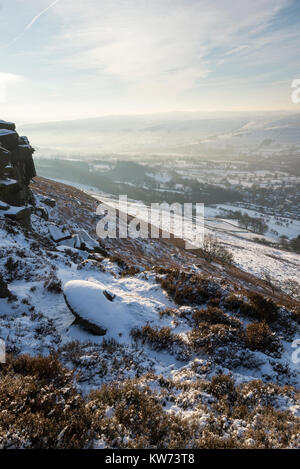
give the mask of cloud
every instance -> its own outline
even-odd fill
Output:
[[[158,84],[172,76],[184,79],[189,86],[193,75],[193,83],[208,75],[216,66],[215,53],[219,50],[221,56],[229,56],[241,52],[246,52],[253,40],[267,28],[278,11],[290,3],[286,0],[254,0],[250,2],[216,0],[212,2],[205,0],[153,0],[147,2],[143,0],[105,0],[101,2],[90,0],[84,2],[66,0],[57,12],[60,17],[63,33],[57,40],[57,47],[69,47],[67,56],[63,57],[62,67],[84,72],[91,71],[104,79],[108,77],[119,80],[123,83],[157,79]]]
[[[295,76],[300,52],[299,45],[299,24],[281,22],[281,11],[291,4],[290,0],[175,0],[65,0],[58,2],[53,2],[32,19],[17,37],[24,37],[17,47],[6,51],[7,55],[4,60],[12,64],[12,69],[28,76],[24,98],[36,103],[37,113],[46,105],[48,113],[53,104],[53,113],[76,118],[77,114],[94,115],[105,113],[145,112],[177,109],[181,110],[209,108],[211,102],[214,108],[246,104],[263,106],[263,97],[275,81],[284,80]],[[28,14],[27,4],[37,12],[42,0],[18,0],[24,9],[17,17],[19,21]],[[279,91],[283,102],[284,84],[270,95],[269,101],[279,106]],[[42,23],[37,20],[51,8],[51,15],[46,16]],[[15,9],[11,8],[11,24],[15,26]],[[12,34],[9,28],[3,35]]]
[[[243,50],[249,48],[249,46],[247,45],[241,45],[239,46],[234,48],[230,50],[225,53],[225,56],[229,56],[230,55],[235,54],[242,51]]]
[[[20,34],[19,34],[13,39],[8,43],[3,46],[6,47],[13,45],[15,43],[24,36],[26,32],[30,30],[33,25],[37,22],[39,18],[43,15],[49,10],[54,7],[57,3],[61,1],[62,0],[56,0],[40,12],[28,23]]]
[[[0,72],[0,103],[4,105],[7,101],[8,95],[8,87],[12,84],[16,84],[22,82],[24,79],[24,77],[20,75]]]

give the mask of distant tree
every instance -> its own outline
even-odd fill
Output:
[[[290,245],[293,251],[298,252],[300,252],[300,235],[298,235],[298,237],[291,240]]]
[[[287,236],[285,235],[281,235],[279,239],[280,243],[280,244],[283,248],[288,249],[289,247],[289,240]]]
[[[204,242],[202,247],[200,251],[205,259],[210,262],[215,261],[228,264],[233,264],[234,260],[232,253],[221,244],[213,235],[210,234],[205,236]]]

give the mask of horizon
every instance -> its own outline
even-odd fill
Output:
[[[127,2],[103,0],[99,6],[99,1],[89,0],[85,2],[65,0],[13,0],[2,5],[0,10],[2,66],[0,73],[0,100],[1,118],[29,124],[118,116],[148,115],[171,113],[240,113],[299,112],[291,98],[293,81],[298,79],[300,56],[299,38],[300,4],[294,0],[256,0],[250,4],[246,2],[216,0],[212,3],[205,0],[168,0],[148,2],[133,0]]]
[[[263,116],[274,115],[295,115],[300,114],[300,110],[287,109],[265,110],[257,110],[253,109],[248,111],[222,110],[218,110],[210,111],[206,110],[194,111],[188,111],[184,110],[180,111],[165,111],[154,113],[151,112],[147,113],[134,113],[106,114],[89,117],[58,120],[42,120],[38,122],[20,122],[17,124],[25,127],[43,124],[48,124],[74,122],[84,120],[93,120],[109,118],[136,117],[154,117],[159,118],[167,115],[176,117],[174,116],[186,115],[188,114],[195,117],[198,115],[198,119],[203,119],[198,114],[208,115],[217,115],[218,117],[214,116],[214,118],[230,117],[232,115],[258,116],[259,115]]]

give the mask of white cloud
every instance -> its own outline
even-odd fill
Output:
[[[242,50],[250,48],[249,47],[249,45],[248,45],[244,44],[246,45],[241,45],[230,50],[225,53],[225,56],[229,56],[230,55],[235,54],[242,51]]]
[[[11,89],[11,85],[14,84],[22,82],[24,79],[22,76],[14,74],[8,73],[4,73],[0,72],[0,102],[1,104],[5,104],[7,102],[9,94],[9,90]]]
[[[40,14],[35,14],[35,28],[29,27],[33,20],[28,22],[24,41],[29,41],[30,47],[22,47],[22,40],[14,46],[18,54],[14,62],[23,62],[23,69],[27,70],[31,81],[26,83],[26,97],[36,104],[37,113],[42,101],[55,114],[76,118],[76,111],[80,116],[107,113],[145,112],[178,109],[186,110],[208,108],[210,99],[213,107],[232,102],[232,106],[255,105],[255,89],[260,86],[259,80],[263,80],[269,89],[273,81],[279,78],[272,75],[274,67],[282,71],[287,60],[291,65],[299,53],[296,26],[286,29],[278,27],[268,28],[273,23],[275,15],[290,4],[290,0],[189,0],[67,0],[57,2],[54,8],[39,21],[40,15],[51,7],[46,0],[26,0],[35,12],[44,7]],[[247,102],[247,83],[250,87],[251,103]],[[258,103],[261,107],[262,88],[260,88]],[[273,95],[274,107],[281,101]],[[247,71],[251,67],[251,84]]]
[[[188,74],[187,86],[190,86],[192,77],[194,82],[207,75],[213,64],[207,57],[217,49],[229,50],[227,56],[247,49],[249,41],[269,24],[277,11],[288,4],[288,0],[272,0],[234,1],[217,0],[213,1],[201,0],[194,1],[178,0],[153,0],[149,1],[133,0],[74,1],[66,0],[56,9],[65,31],[57,43],[69,46],[70,54],[64,60],[64,66],[83,71],[90,70],[102,77],[114,77],[124,82],[140,81],[146,79],[160,83],[173,75],[185,81]],[[235,46],[242,41],[246,44]]]
[[[42,16],[49,10],[55,6],[60,0],[54,0],[52,3],[35,15],[32,19],[25,27],[21,32],[10,41],[2,46],[3,47],[8,47],[13,45],[14,44],[24,36],[26,32],[30,30],[31,28],[39,19]]]

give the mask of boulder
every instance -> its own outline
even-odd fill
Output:
[[[0,129],[0,141],[3,147],[11,151],[15,149],[18,146],[19,142],[19,137],[16,131],[4,129]]]
[[[46,198],[41,198],[41,202],[46,205],[52,208],[54,208],[56,205],[56,200],[54,199],[49,198],[45,197]]]
[[[64,294],[65,300],[70,310],[76,318],[76,322],[88,331],[94,334],[101,335],[105,334],[107,338],[112,338],[121,343],[128,343],[131,339],[131,332],[133,328],[144,326],[147,321],[157,320],[159,317],[157,310],[153,306],[156,302],[141,296],[132,291],[128,291],[126,287],[121,282],[111,283],[106,273],[97,272],[93,275],[99,279],[103,278],[104,283],[96,280],[92,281],[74,280],[67,282],[64,287]],[[117,296],[113,295],[115,287]]]
[[[45,219],[43,220],[47,221],[49,220],[49,216],[47,210],[43,207],[34,207],[34,214],[36,215],[40,218]]]
[[[33,148],[27,145],[18,145],[12,152],[11,159],[12,165],[18,168],[22,182],[27,186],[28,186],[32,178],[34,178],[36,175],[35,167],[32,156],[34,151]]]
[[[9,205],[5,203],[0,200],[0,211],[5,211],[9,209],[10,207]]]
[[[0,148],[0,179],[3,178],[5,178],[5,170],[7,166],[8,166],[10,162],[11,152],[3,147],[1,145]]]
[[[18,181],[13,179],[8,179],[4,180],[0,180],[0,200],[5,203],[11,205],[17,205],[16,201],[18,197],[20,189],[20,185]]]
[[[90,236],[85,230],[82,229],[77,231],[77,233],[80,239],[81,245],[81,249],[85,249],[91,251],[95,250],[94,249],[99,247],[99,243]]]
[[[4,211],[4,216],[13,220],[17,221],[20,225],[29,230],[31,229],[31,208],[27,207],[10,207],[5,213]]]
[[[24,226],[30,228],[30,207],[26,211],[24,206],[29,204],[35,206],[35,200],[29,186],[31,179],[36,176],[35,168],[32,156],[34,151],[26,137],[20,137],[15,130],[15,124],[13,123],[0,120],[0,199],[4,204],[8,204],[14,207],[21,207],[14,213],[7,213],[7,216],[13,218],[19,222]]]
[[[55,224],[51,224],[50,226],[49,224],[49,234],[51,238],[54,242],[58,242],[66,240],[71,238],[71,235],[69,231],[65,231],[56,225]]]
[[[89,332],[96,335],[105,335],[111,323],[116,320],[115,314],[116,310],[114,303],[108,299],[104,292],[106,290],[97,284],[91,282],[78,280],[68,282],[64,288],[64,297],[67,305],[72,313],[76,317],[76,322]]]
[[[15,124],[11,122],[3,121],[5,120],[0,120],[0,129],[5,129],[14,131],[16,128]]]
[[[101,272],[105,272],[105,268],[102,266],[101,262],[91,259],[87,259],[78,264],[77,269],[77,270],[90,271]]]

